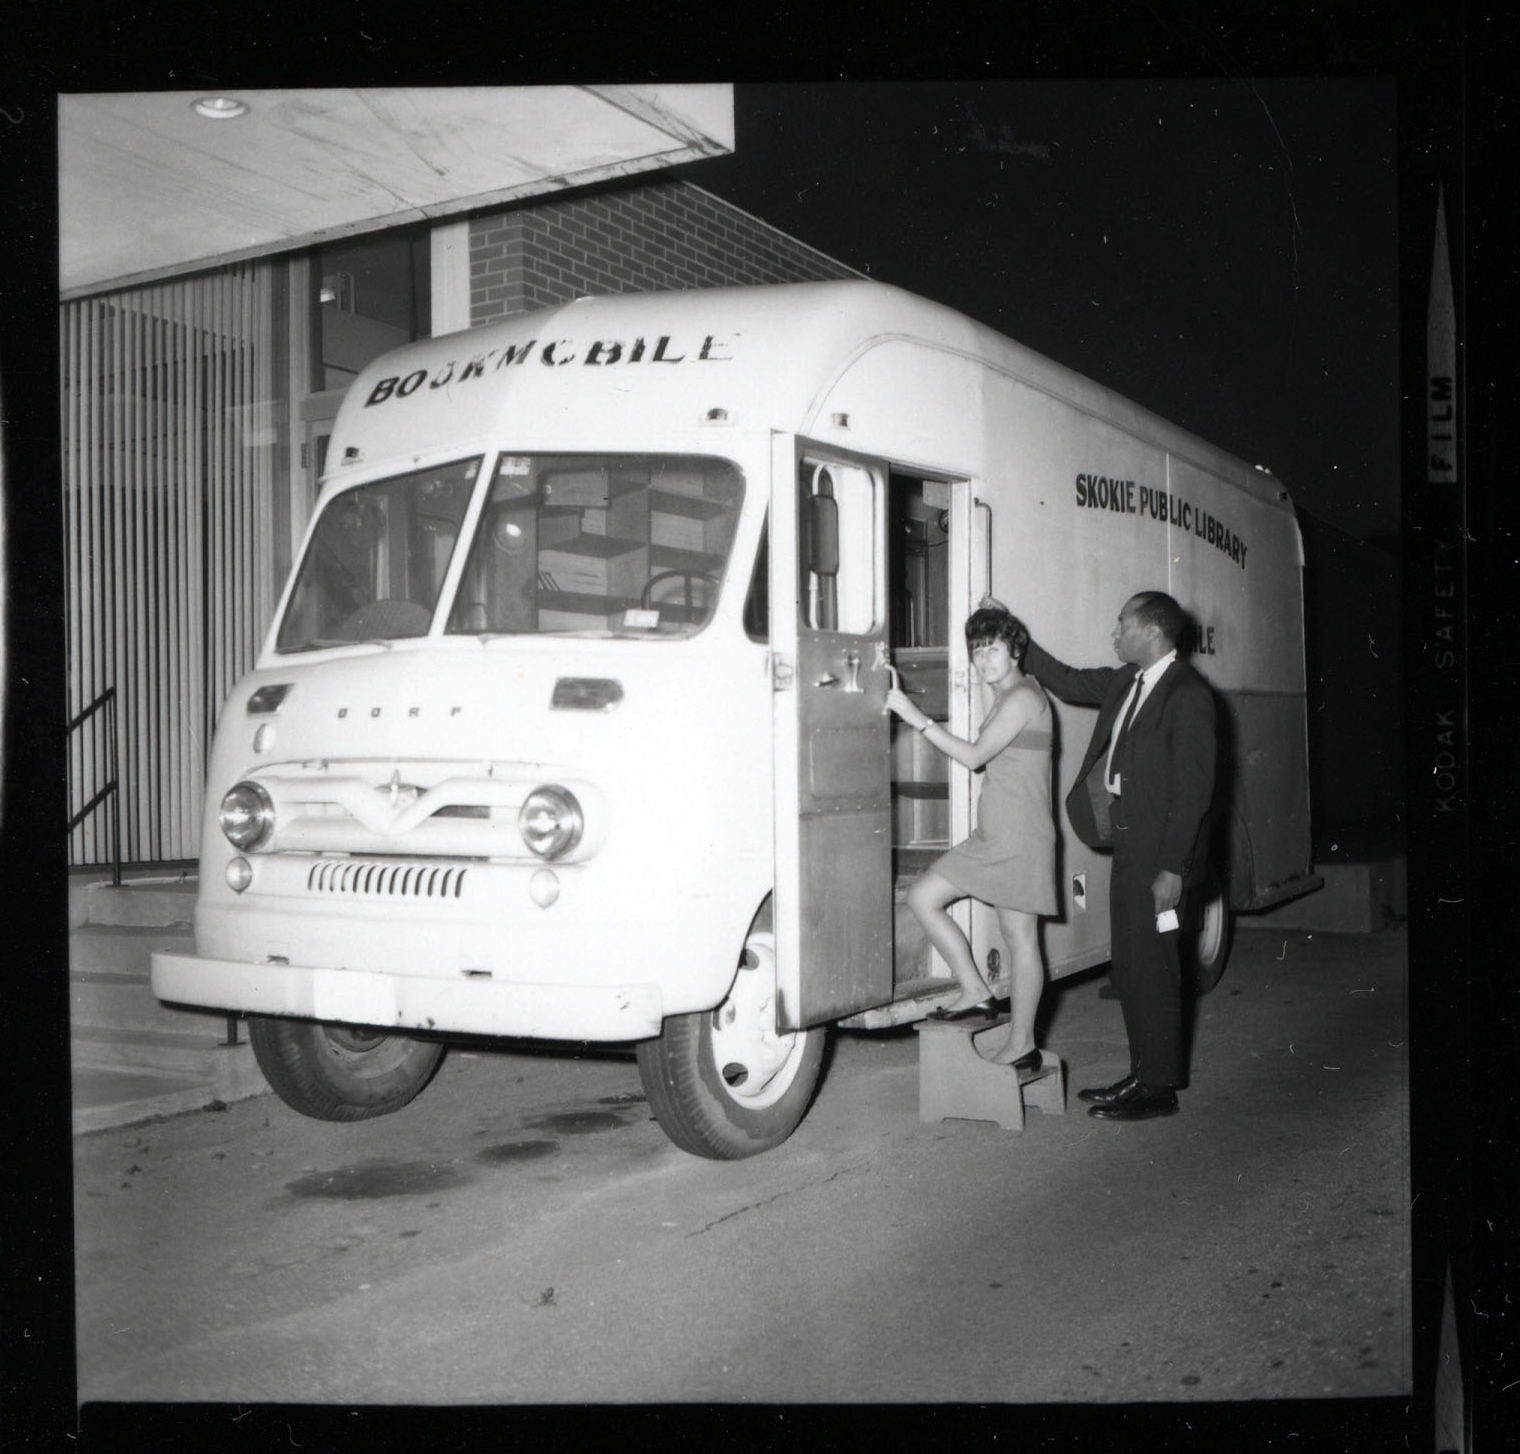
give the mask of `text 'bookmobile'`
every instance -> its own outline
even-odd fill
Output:
[[[634,1044],[650,1107],[674,1142],[695,1154],[735,1158],[778,1144],[801,1122],[816,1085],[829,1024],[871,1029],[916,1020],[958,991],[894,922],[894,887],[971,829],[977,781],[884,712],[890,662],[927,712],[969,738],[981,706],[960,627],[989,591],[1022,617],[1041,646],[1077,666],[1107,662],[1117,609],[1142,588],[1170,591],[1198,622],[1197,663],[1222,701],[1217,887],[1195,928],[1197,976],[1209,985],[1224,961],[1230,910],[1260,909],[1311,888],[1300,540],[1290,500],[1276,481],[1089,381],[943,307],[868,281],[596,297],[394,351],[359,375],[338,414],[319,505],[254,671],[228,697],[210,760],[193,955],[156,953],[152,985],[162,1000],[245,1012],[258,1061],[276,1092],[303,1113],[343,1120],[397,1109],[426,1084],[450,1034]],[[1053,977],[1106,961],[1108,859],[1077,842],[1059,810],[1090,727],[1085,711],[1057,705],[1060,916],[1042,929]],[[994,982],[1002,951],[992,913],[964,901],[957,910]]]

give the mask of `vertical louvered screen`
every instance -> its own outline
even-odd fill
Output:
[[[193,859],[197,851],[205,756],[214,720],[228,691],[252,662],[273,606],[271,505],[281,458],[275,391],[285,360],[273,357],[273,264],[254,262],[195,277],[66,303],[61,309],[61,386],[65,505],[69,718],[109,687],[116,686],[123,858],[130,863]],[[109,780],[107,722],[100,713],[70,736],[68,767],[71,813]],[[70,865],[105,863],[111,856],[108,810],[104,808],[70,834]]]

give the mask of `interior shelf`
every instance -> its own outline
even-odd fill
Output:
[[[899,797],[921,800],[933,800],[949,802],[949,783],[945,782],[898,780],[893,783],[893,790]]]
[[[702,520],[716,518],[724,514],[730,507],[723,502],[702,496],[694,496],[653,487],[649,491],[650,512],[673,515]]]
[[[538,609],[561,615],[609,620],[642,606],[641,593],[653,578],[669,572],[715,579],[723,572],[725,552],[705,548],[726,538],[725,523],[733,502],[686,491],[680,478],[657,486],[613,474],[586,482],[570,475],[562,483],[563,504],[541,510],[537,544],[539,565]],[[712,609],[706,594],[680,591],[673,582],[658,593],[667,598],[653,603],[662,628],[702,622]],[[684,597],[696,594],[690,607]]]
[[[541,553],[558,552],[572,555],[608,559],[642,548],[645,542],[613,536],[583,532],[569,539],[544,546]]]
[[[571,613],[603,616],[638,608],[639,603],[636,599],[598,594],[563,591],[541,591],[538,596],[538,608],[544,610],[553,610]]]
[[[650,545],[650,573],[661,570],[688,570],[702,574],[717,575],[721,570],[724,558],[720,554],[701,552],[664,545]]]

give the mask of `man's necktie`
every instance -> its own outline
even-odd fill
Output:
[[[1142,673],[1137,672],[1130,693],[1130,700],[1123,721],[1113,736],[1107,760],[1107,774],[1106,781],[1113,782],[1117,777],[1114,767],[1121,741],[1128,730],[1138,707],[1141,694],[1140,685]]]
[[[1140,674],[1136,674],[1135,685],[1132,689],[1130,702],[1123,721],[1114,739],[1116,752],[1133,720],[1141,698]]]

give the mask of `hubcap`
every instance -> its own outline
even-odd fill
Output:
[[[1202,963],[1211,963],[1218,955],[1222,945],[1224,921],[1224,908],[1222,899],[1217,896],[1208,900],[1204,909],[1203,922],[1198,934],[1197,947],[1198,957]]]
[[[774,937],[768,933],[755,933],[748,939],[743,960],[728,998],[713,1012],[710,1023],[714,1062],[733,1099],[757,1109],[777,1102],[792,1083],[806,1044],[806,1034],[776,1030],[776,967]]]
[[[373,1029],[342,1025],[325,1025],[320,1043],[326,1058],[342,1073],[371,1081],[388,1075],[407,1062],[415,1044],[404,1036],[390,1035]]]
[[[382,1044],[388,1037],[381,1033],[356,1027],[334,1025],[325,1028],[326,1039],[338,1050],[351,1054],[363,1054],[372,1051]]]

